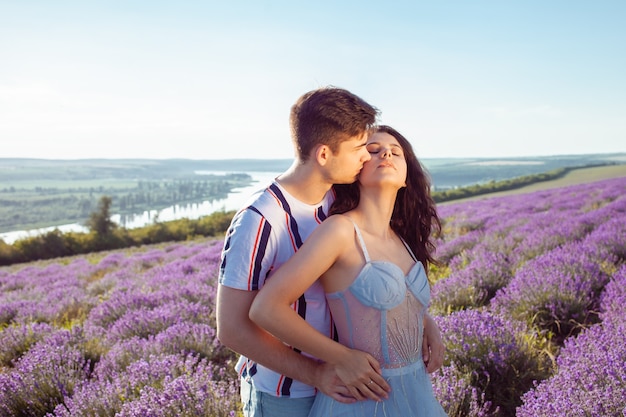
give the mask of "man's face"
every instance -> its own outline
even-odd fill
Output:
[[[331,182],[335,184],[347,184],[355,182],[362,168],[364,163],[371,159],[371,157],[366,147],[369,134],[366,133],[362,135],[353,137],[341,143],[337,152],[333,154],[327,167]]]

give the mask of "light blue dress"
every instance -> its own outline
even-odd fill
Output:
[[[371,261],[359,229],[355,223],[355,229],[366,263],[351,285],[345,290],[326,295],[339,335],[339,342],[349,347],[370,353],[378,360],[383,369],[383,375],[392,388],[388,399],[380,402],[370,400],[347,404],[340,403],[322,393],[317,394],[309,417],[351,416],[358,417],[368,416],[401,417],[436,417],[447,415],[434,397],[430,377],[426,371],[422,357],[423,321],[430,298],[430,287],[422,264],[418,260],[407,275],[394,263],[383,261]],[[407,250],[415,258],[407,245]]]

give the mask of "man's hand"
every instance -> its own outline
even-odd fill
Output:
[[[424,319],[424,330],[422,352],[427,372],[432,373],[441,367],[443,364],[445,349],[438,326],[434,320],[429,314],[425,314]]]

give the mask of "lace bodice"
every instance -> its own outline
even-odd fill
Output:
[[[384,368],[394,368],[406,365],[422,359],[423,319],[430,297],[430,289],[423,265],[418,260],[406,276],[396,264],[385,261],[371,261],[359,229],[355,223],[355,229],[366,263],[349,287],[342,291],[326,294],[327,299],[337,328],[340,342],[346,346],[368,352],[374,356]],[[415,258],[407,245],[407,251]]]

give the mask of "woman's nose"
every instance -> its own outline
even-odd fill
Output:
[[[384,158],[391,158],[392,154],[392,153],[391,149],[388,148],[384,150],[382,156]]]

